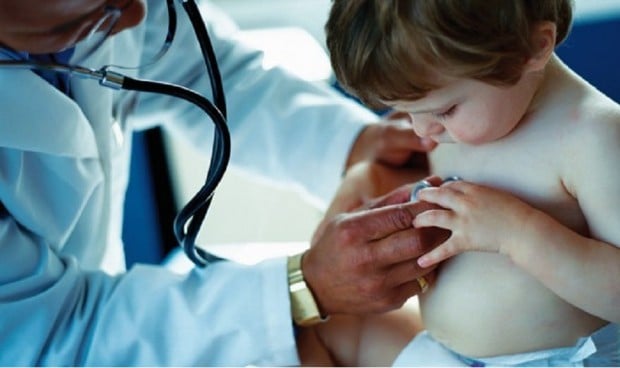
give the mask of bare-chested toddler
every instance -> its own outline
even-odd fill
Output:
[[[439,206],[416,216],[414,227],[440,227],[452,233],[446,242],[416,260],[419,267],[438,265],[436,279],[419,299],[424,330],[401,333],[408,323],[399,324],[396,315],[351,319],[335,317],[316,328],[318,339],[326,346],[331,364],[362,365],[512,365],[575,365],[620,366],[620,106],[572,71],[553,51],[569,33],[573,6],[569,0],[443,0],[335,0],[326,28],[328,48],[337,77],[345,88],[371,106],[387,107],[409,115],[416,133],[439,144],[429,155],[430,176],[463,178],[419,191],[418,199]],[[347,179],[344,185],[354,185],[377,176],[364,173]],[[381,330],[381,318],[389,320]]]

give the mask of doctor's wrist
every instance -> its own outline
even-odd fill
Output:
[[[287,272],[291,313],[294,323],[298,326],[309,326],[327,321],[328,317],[321,314],[318,304],[311,290],[308,286],[304,277],[302,266],[302,259],[305,253],[304,252],[288,257],[287,262]]]

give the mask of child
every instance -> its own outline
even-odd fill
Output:
[[[435,282],[419,299],[424,329],[396,357],[393,347],[408,344],[393,337],[388,344],[374,337],[378,320],[385,319],[394,327],[393,315],[358,320],[337,318],[317,328],[318,339],[328,346],[332,363],[368,365],[365,343],[385,356],[373,356],[372,364],[437,365],[620,365],[620,107],[573,72],[554,53],[554,49],[568,34],[572,13],[570,0],[455,0],[451,1],[401,0],[335,0],[326,26],[328,47],[338,79],[349,91],[371,106],[386,106],[409,115],[416,133],[440,143],[429,156],[430,174],[442,177],[457,176],[464,179],[421,190],[417,199],[441,206],[416,216],[413,227],[440,227],[452,232],[448,240],[416,261],[425,268],[440,263]],[[369,172],[348,178],[346,185],[358,185],[362,179],[377,177]],[[359,346],[340,351],[343,339],[350,337]],[[394,336],[407,337],[400,327]]]

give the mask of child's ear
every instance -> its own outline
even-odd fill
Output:
[[[525,71],[538,71],[543,69],[553,54],[556,44],[556,38],[557,28],[555,23],[548,21],[542,21],[535,25],[531,36],[533,48],[533,54],[527,62],[525,66]]]

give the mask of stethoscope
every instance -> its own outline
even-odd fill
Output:
[[[415,183],[411,190],[409,200],[411,202],[416,202],[418,199],[418,194],[420,190],[427,188],[435,186],[427,180],[422,180]],[[454,181],[459,181],[463,180],[460,176],[450,176],[442,179],[442,184]]]
[[[231,140],[226,118],[226,105],[222,81],[212,44],[202,17],[194,0],[176,0],[181,2],[190,20],[200,46],[210,80],[213,97],[213,103],[197,92],[185,87],[165,82],[133,78],[111,70],[111,66],[105,66],[99,69],[93,69],[84,67],[33,61],[0,61],[0,68],[35,69],[59,72],[86,79],[96,80],[103,86],[117,90],[121,89],[140,92],[148,92],[167,95],[183,99],[202,109],[211,119],[215,126],[214,140],[209,168],[205,182],[200,189],[178,213],[174,221],[174,232],[178,242],[192,262],[200,267],[223,259],[196,246],[195,242],[200,228],[212,201],[215,189],[222,179],[229,162],[231,150]],[[156,57],[161,57],[168,49],[176,31],[176,12],[173,0],[166,0],[170,25],[164,46]]]

